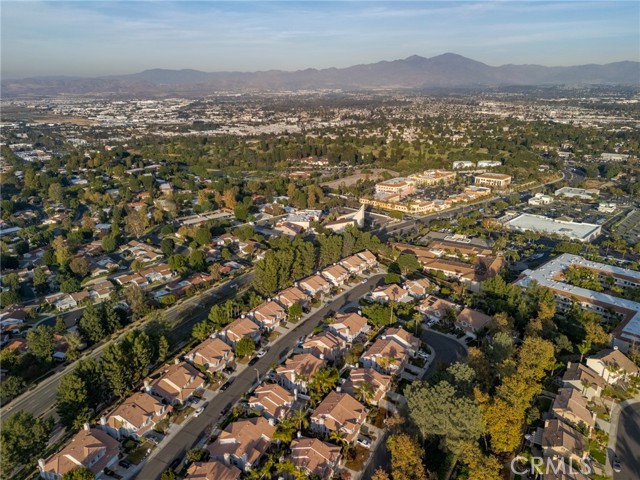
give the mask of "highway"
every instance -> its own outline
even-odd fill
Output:
[[[217,287],[212,288],[177,305],[165,311],[164,316],[172,327],[172,333],[173,339],[178,341],[186,336],[196,323],[207,317],[209,305],[216,301],[220,301],[235,295],[237,291],[251,282],[253,278],[253,272],[247,272]],[[1,418],[13,411],[25,411],[38,416],[51,416],[54,412],[58,385],[63,377],[75,369],[77,362],[73,362],[42,381],[36,386],[28,390],[3,407],[0,411]],[[115,340],[105,342],[81,358],[86,359],[91,358],[97,361],[102,355],[104,350],[111,342],[120,340],[129,329],[125,329]],[[139,324],[134,328],[139,328],[145,324]],[[234,289],[230,286],[234,284],[238,285]],[[195,313],[190,311],[198,307]]]
[[[238,401],[242,395],[251,389],[255,385],[257,376],[256,368],[262,378],[273,365],[283,359],[302,336],[312,333],[314,328],[325,318],[330,316],[337,312],[344,306],[351,302],[356,302],[366,293],[381,282],[384,274],[378,274],[370,278],[366,283],[357,285],[351,290],[338,296],[329,303],[298,324],[269,349],[266,355],[258,361],[255,365],[244,370],[237,375],[234,381],[226,391],[218,393],[214,399],[208,405],[200,416],[188,419],[185,426],[165,444],[161,444],[160,451],[155,454],[142,469],[136,478],[147,480],[159,478],[175,458],[181,458],[202,439],[206,429],[219,421],[222,410]]]

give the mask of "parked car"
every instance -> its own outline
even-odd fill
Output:
[[[614,472],[619,473],[621,472],[621,464],[619,459],[617,455],[614,453],[612,465]]]
[[[229,375],[233,374],[233,373],[235,370],[236,369],[232,366],[226,366],[222,371],[224,374]]]
[[[122,460],[117,463],[122,467],[126,469],[130,468],[131,464],[131,463],[126,460]]]
[[[256,355],[257,358],[261,358],[265,356],[268,350],[268,348],[263,348],[257,352]]]
[[[260,357],[256,357],[258,356],[254,357],[248,362],[249,367],[254,365],[259,361]]]
[[[198,417],[204,410],[204,407],[200,407],[194,411],[194,417]]]
[[[417,356],[420,358],[425,359],[425,360],[429,358],[430,355],[426,352],[422,350],[420,350],[417,352]]]
[[[368,449],[371,448],[371,441],[369,438],[365,437],[359,437],[357,441],[357,443],[363,447]]]
[[[226,391],[233,382],[234,382],[235,378],[236,377],[232,377],[230,378],[229,378],[227,382],[226,382],[220,387],[220,391]]]

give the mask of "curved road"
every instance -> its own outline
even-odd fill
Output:
[[[620,460],[621,466],[621,472],[614,474],[614,480],[638,480],[640,477],[640,403],[635,403],[627,406],[620,412],[616,442],[616,453]]]

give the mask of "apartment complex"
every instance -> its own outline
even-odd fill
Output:
[[[572,285],[566,281],[564,274],[570,267],[582,267],[595,272],[603,285],[612,284],[621,288],[630,287],[636,288],[640,287],[640,272],[630,270],[587,260],[580,256],[569,254],[563,254],[534,270],[525,270],[515,284],[526,289],[533,281],[552,290],[556,297],[559,312],[567,312],[575,300],[583,309],[596,313],[606,319],[620,320],[619,325],[613,330],[613,344],[626,352],[632,346],[640,344],[640,303],[623,298],[614,296],[609,293],[599,292]]]

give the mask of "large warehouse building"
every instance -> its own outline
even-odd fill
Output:
[[[583,242],[588,242],[593,240],[601,234],[601,226],[595,224],[571,222],[553,219],[547,217],[525,213],[506,221],[505,226],[510,229],[520,231],[534,231],[542,234],[563,236],[573,240],[577,240]]]

